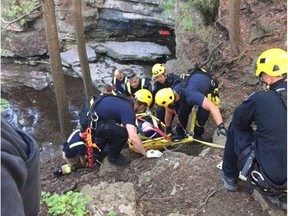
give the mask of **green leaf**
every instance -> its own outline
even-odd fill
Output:
[[[1,109],[1,113],[2,113],[8,109],[10,108],[10,104],[9,101],[3,98],[2,97],[0,102],[1,104],[0,103]]]
[[[88,200],[92,199],[92,196],[84,196],[80,193],[71,191],[63,195],[53,194],[49,194],[45,192],[42,192],[42,198],[43,202],[47,205],[48,209],[48,213],[51,215],[59,215],[74,216],[76,215],[83,216],[90,212],[89,211],[86,206]]]
[[[150,177],[146,177],[145,180],[146,183],[148,183],[152,181],[152,178]]]

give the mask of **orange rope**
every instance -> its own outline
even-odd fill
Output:
[[[95,167],[95,165],[93,159],[93,147],[98,149],[99,152],[101,152],[101,150],[96,144],[92,142],[92,139],[91,128],[87,128],[85,132],[86,138],[85,138],[87,149],[88,159],[89,167],[91,168]]]

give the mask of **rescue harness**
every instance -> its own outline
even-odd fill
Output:
[[[184,91],[187,85],[189,78],[195,74],[203,74],[209,77],[210,79],[210,87],[206,97],[218,107],[219,107],[220,103],[219,95],[218,82],[217,78],[215,77],[204,69],[199,67],[197,64],[196,64],[194,68],[187,71],[189,72],[185,74],[181,74],[180,78],[181,86],[181,97],[184,93]],[[177,83],[176,81],[175,85]]]
[[[81,126],[85,130],[84,137],[86,143],[88,158],[89,167],[93,168],[95,165],[93,159],[93,148],[97,148],[100,153],[101,149],[97,146],[97,144],[92,142],[93,129],[94,131],[96,130],[98,125],[99,117],[97,114],[95,109],[97,105],[103,98],[108,97],[116,97],[124,99],[128,101],[129,101],[126,97],[119,95],[102,95],[98,96],[93,96],[83,104],[79,113],[79,117]]]

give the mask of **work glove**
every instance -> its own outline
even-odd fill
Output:
[[[172,132],[172,127],[170,126],[171,127],[166,127],[165,132],[167,134],[173,133]]]
[[[160,151],[158,150],[148,150],[147,153],[147,158],[158,158],[162,156],[164,154]]]
[[[217,128],[217,133],[218,137],[220,134],[226,136],[227,136],[227,130],[224,125],[224,123],[222,123],[218,125]]]

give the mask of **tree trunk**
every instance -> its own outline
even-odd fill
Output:
[[[86,45],[84,35],[81,5],[81,0],[73,0],[74,14],[74,19],[76,31],[76,38],[77,42],[78,54],[80,59],[81,69],[83,77],[84,86],[85,90],[85,94],[87,99],[91,96],[96,92],[92,82],[89,65],[88,58],[87,59]]]
[[[56,94],[57,107],[60,126],[61,137],[64,142],[70,133],[71,127],[68,106],[68,102],[66,92],[64,78],[61,61],[59,49],[59,45],[58,34],[55,15],[55,8],[54,1],[48,0],[42,0],[42,4],[44,13],[44,17],[46,34],[48,46],[53,80],[54,85]]]
[[[229,36],[231,44],[232,51],[235,56],[239,55],[241,50],[240,44],[241,40],[240,29],[240,21],[239,17],[240,13],[240,8],[241,0],[230,0],[229,5]]]

